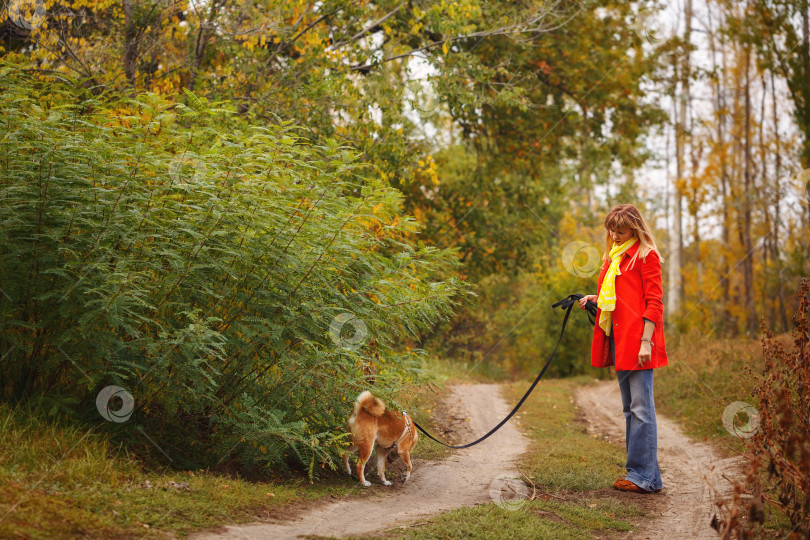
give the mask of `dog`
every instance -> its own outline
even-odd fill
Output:
[[[357,475],[361,484],[367,487],[372,484],[365,479],[364,469],[376,441],[377,463],[377,471],[383,485],[388,486],[393,485],[385,477],[385,463],[394,461],[397,457],[401,457],[407,468],[403,483],[409,479],[412,469],[410,454],[418,440],[418,433],[413,422],[405,412],[400,414],[386,408],[385,404],[368,391],[364,391],[359,395],[354,404],[353,411],[347,422],[347,429],[352,435],[352,444],[342,456],[347,473],[351,476],[352,472],[349,462],[349,454],[359,450],[356,466]]]

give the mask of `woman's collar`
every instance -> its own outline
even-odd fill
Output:
[[[626,257],[632,257],[636,252],[638,250],[641,243],[640,239],[636,239],[638,240],[632,244],[623,254]]]

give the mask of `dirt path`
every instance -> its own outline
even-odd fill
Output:
[[[372,482],[372,489],[380,495],[368,498],[331,502],[305,512],[293,521],[230,526],[221,531],[199,534],[191,537],[196,540],[231,539],[276,539],[295,538],[306,535],[340,536],[365,534],[393,527],[400,523],[457,508],[490,501],[489,491],[491,482],[499,475],[513,473],[513,461],[528,447],[528,441],[510,422],[484,442],[472,448],[456,452],[444,461],[427,462],[415,460],[413,473],[407,484],[403,484],[388,470],[388,479],[395,481],[392,487],[381,486],[375,471],[376,463],[373,456],[366,466],[366,478]],[[450,416],[458,418],[469,428],[467,435],[485,433],[507,414],[510,408],[500,396],[499,386],[490,384],[453,386],[444,404]]]
[[[659,495],[635,495],[639,497],[663,497],[658,512],[643,522],[629,536],[633,538],[718,538],[710,524],[715,508],[713,487],[725,495],[730,494],[730,484],[722,475],[733,478],[740,474],[740,461],[737,457],[724,459],[709,445],[691,441],[682,433],[677,425],[658,413],[658,456],[663,478],[664,489]],[[577,403],[585,415],[591,432],[605,435],[612,441],[624,445],[625,435],[625,421],[622,411],[619,389],[616,381],[609,381],[592,386],[582,387],[576,393]]]

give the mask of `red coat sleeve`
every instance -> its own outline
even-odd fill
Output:
[[[663,302],[662,273],[660,259],[656,252],[651,251],[641,263],[640,271],[645,305],[642,316],[652,321],[658,325],[662,320],[664,307]]]

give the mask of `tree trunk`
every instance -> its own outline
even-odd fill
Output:
[[[716,78],[715,95],[715,109],[716,147],[719,151],[720,186],[721,196],[720,206],[722,215],[721,231],[722,247],[721,254],[722,298],[720,318],[722,331],[726,333],[736,329],[732,324],[732,318],[729,306],[730,290],[728,249],[730,244],[729,197],[728,189],[729,175],[726,146],[726,139],[727,103],[724,86],[727,63],[724,37],[722,33],[718,33],[720,49],[720,75]],[[715,32],[711,16],[712,12],[709,6],[708,19],[711,26],[708,36],[712,58],[712,65],[717,65],[717,45],[715,41]],[[718,27],[722,26],[722,11],[721,9]]]
[[[133,15],[134,4],[135,0],[123,0],[123,8],[125,19],[124,42],[124,50],[123,59],[125,74],[127,80],[132,88],[133,96],[136,92],[136,62],[138,54],[138,45],[137,34],[138,30],[136,27]]]
[[[801,104],[803,109],[800,114],[802,114],[805,131],[804,142],[802,156],[802,168],[806,168],[810,167],[810,15],[808,12],[808,0],[803,0],[800,7],[802,26],[802,38],[801,55],[802,61],[799,93],[802,95],[804,103]],[[810,213],[810,207],[807,212]],[[801,105],[797,103],[797,107]]]
[[[802,160],[802,169],[810,168],[810,15],[808,12],[808,0],[803,0],[801,7],[802,29],[802,42],[801,53],[802,63],[800,83],[801,87],[800,92],[803,98],[802,110],[805,133]],[[803,215],[805,229],[810,229],[810,205],[805,205]]]
[[[751,140],[751,110],[750,87],[750,45],[745,44],[745,108],[744,159],[744,183],[742,196],[743,208],[743,216],[742,243],[745,254],[742,262],[743,270],[744,298],[746,317],[746,330],[751,335],[755,335],[757,331],[757,319],[754,301],[753,261],[755,256],[751,239],[751,217],[752,179]]]
[[[771,81],[772,112],[774,127],[775,150],[774,193],[774,203],[775,211],[772,248],[772,258],[776,264],[777,286],[779,313],[782,324],[782,331],[787,332],[789,327],[785,309],[784,292],[784,288],[782,278],[782,264],[779,246],[779,229],[781,222],[780,210],[781,200],[781,166],[782,162],[781,149],[781,141],[779,133],[779,111],[777,105],[775,81],[774,71],[772,69],[770,73]]]
[[[668,274],[668,310],[675,315],[681,311],[683,285],[681,272],[683,243],[682,234],[682,197],[681,188],[684,178],[684,163],[685,129],[690,70],[690,45],[692,10],[692,0],[687,0],[685,11],[684,51],[681,59],[680,88],[678,118],[676,122],[676,180],[674,188],[673,225],[671,232]]]
[[[210,3],[207,20],[200,22],[200,26],[197,33],[197,37],[194,43],[193,62],[191,73],[187,87],[191,91],[193,91],[196,83],[198,73],[201,66],[208,40],[216,34],[209,29],[214,27],[213,22],[216,18],[218,14],[219,4],[219,0],[214,0]]]
[[[775,306],[772,292],[773,286],[772,273],[769,269],[769,256],[771,252],[772,232],[773,223],[770,210],[771,195],[768,188],[767,166],[769,153],[767,147],[765,128],[766,99],[768,92],[767,81],[763,72],[760,77],[762,91],[760,107],[758,142],[758,161],[760,165],[760,180],[758,192],[760,193],[766,233],[762,240],[762,273],[761,298],[760,303],[763,314],[768,313],[769,326],[773,327],[773,322],[775,318]]]

